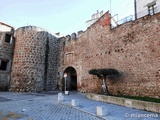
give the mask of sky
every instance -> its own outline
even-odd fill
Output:
[[[92,15],[97,12],[97,10],[106,12],[110,10],[113,17],[117,13],[118,15],[118,19],[121,19],[130,15],[134,14],[134,0],[2,0],[0,6],[0,22],[3,22],[12,26],[16,28],[16,29],[20,27],[31,25],[43,28],[50,32],[54,33],[58,33],[59,31],[62,35],[66,35],[71,34],[75,32],[76,33],[81,30],[85,31],[86,29],[86,21],[90,20]]]

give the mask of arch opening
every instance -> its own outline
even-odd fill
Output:
[[[77,74],[76,70],[72,67],[67,67],[64,71],[64,73],[67,73],[66,82],[66,89],[69,90],[77,90]],[[63,89],[64,91],[65,84],[64,79],[63,82]]]

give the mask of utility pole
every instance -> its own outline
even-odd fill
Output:
[[[112,11],[111,6],[111,0],[110,1],[110,15]]]
[[[134,0],[134,5],[135,17],[135,21],[137,18],[137,4],[136,0]]]
[[[110,1],[110,29],[112,26],[112,13],[111,4],[111,0]]]

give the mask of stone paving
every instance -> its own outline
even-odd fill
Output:
[[[53,91],[55,92],[32,93],[18,93],[4,92],[0,92],[0,120],[105,120],[103,119],[110,120],[160,120],[160,114],[153,113],[140,110],[139,110],[128,108],[121,106],[110,104],[87,99],[86,95],[85,94],[74,92],[70,92],[70,94],[68,95],[64,95],[64,101],[58,102],[57,97],[58,91]],[[107,109],[107,115],[101,117],[96,115],[96,106],[105,106]],[[73,99],[79,99],[79,106],[75,107],[71,107],[71,100]],[[148,117],[136,116],[139,115],[139,114],[143,114],[150,115],[148,114],[153,114],[156,116]],[[137,115],[133,117],[131,114],[135,114]]]
[[[86,113],[62,104],[58,103],[57,98],[57,93],[47,94],[43,93],[18,93],[4,92],[0,92],[0,100],[1,98],[0,105],[0,120],[100,120],[103,118],[99,118],[97,117]]]
[[[103,119],[108,120],[160,120],[160,114],[145,111],[131,108],[126,107],[113,104],[101,102],[96,101],[88,99],[85,95],[86,94],[77,93],[79,94],[73,93],[69,94],[71,95],[65,96],[64,101],[60,102],[65,105],[71,106],[71,100],[74,99],[79,99],[79,106],[78,106],[74,108],[83,111],[92,115],[98,116],[96,114],[96,108],[97,106],[101,106],[107,109],[107,110],[104,111],[107,112],[106,115],[102,116]]]

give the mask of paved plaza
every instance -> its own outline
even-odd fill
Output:
[[[0,120],[160,120],[160,114],[144,111],[125,107],[106,103],[96,101],[88,99],[85,94],[79,93],[75,91],[69,93],[71,94],[68,95],[64,95],[64,101],[58,102],[57,97],[58,91],[51,91],[53,92],[33,93],[18,93],[4,92],[0,92]],[[106,112],[104,116],[97,116],[96,113],[96,107],[98,106],[102,106],[106,108]],[[80,104],[76,107],[72,107],[71,104],[71,100],[74,99],[78,99]]]

